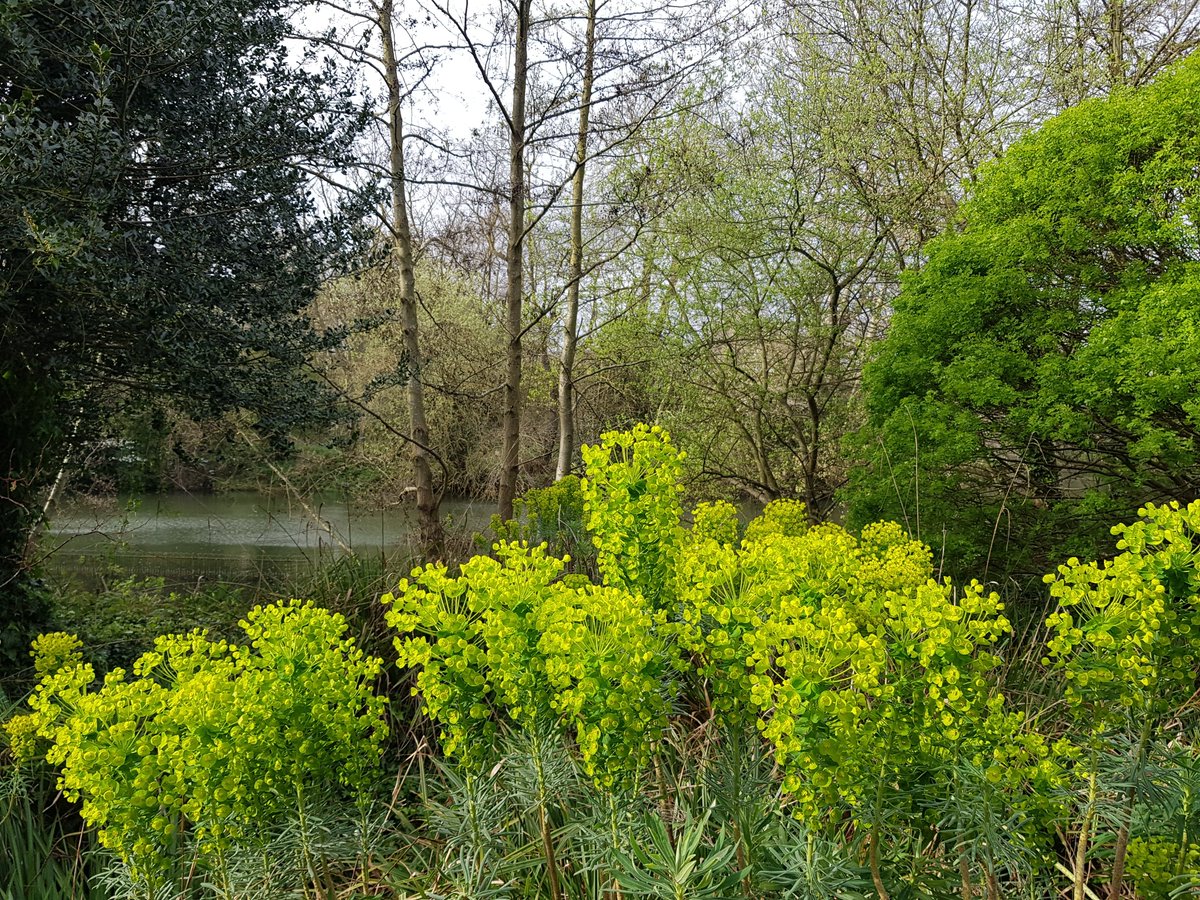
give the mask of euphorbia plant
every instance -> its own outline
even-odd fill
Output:
[[[1132,740],[1135,772],[1144,768],[1150,741],[1167,718],[1194,715],[1200,648],[1200,573],[1197,566],[1197,549],[1200,545],[1200,504],[1199,500],[1183,508],[1177,503],[1141,508],[1137,522],[1112,528],[1121,554],[1102,562],[1082,562],[1073,558],[1045,578],[1059,608],[1045,620],[1051,633],[1046,661],[1066,677],[1066,701],[1080,729],[1092,766],[1086,774],[1090,784],[1088,806],[1078,840],[1076,896],[1083,895],[1082,864],[1095,802],[1096,754],[1104,736],[1113,733]],[[1124,801],[1110,875],[1109,898],[1116,900],[1122,890],[1137,784],[1124,788]]]
[[[544,546],[500,542],[495,548],[496,558],[478,556],[462,566],[459,577],[449,577],[444,566],[432,565],[417,570],[384,599],[389,624],[398,631],[399,664],[417,669],[414,691],[422,700],[424,710],[438,726],[443,752],[470,767],[487,764],[500,728],[539,730],[558,723],[574,738],[585,771],[603,788],[630,781],[648,760],[650,749],[666,728],[667,702],[663,681],[671,676],[672,657],[644,598],[623,590],[560,578],[565,562],[546,553]]]
[[[342,617],[297,601],[253,609],[241,624],[250,643],[239,646],[209,639],[203,632],[161,637],[134,665],[131,673],[114,669],[96,689],[93,667],[82,662],[77,641],[66,635],[46,635],[35,644],[37,667],[43,676],[30,703],[33,711],[6,724],[18,754],[40,754],[60,769],[59,785],[69,799],[81,801],[83,819],[96,827],[99,841],[122,857],[134,879],[153,891],[171,866],[170,850],[180,829],[187,829],[204,859],[218,862],[231,845],[253,842],[267,825],[338,794],[362,797],[373,779],[386,731],[384,700],[371,689],[383,662],[355,647]]]
[[[1010,629],[998,597],[974,583],[957,592],[949,583],[934,581],[930,551],[893,524],[873,525],[857,537],[834,525],[809,526],[801,504],[772,504],[747,530],[739,546],[707,536],[708,526],[684,545],[677,572],[680,619],[674,627],[711,691],[716,714],[733,727],[753,720],[772,745],[797,812],[811,823],[844,824],[846,817],[868,832],[868,855],[878,893],[887,895],[877,854],[887,810],[902,806],[907,824],[941,820],[954,786],[942,777],[952,761],[962,759],[979,767],[999,793],[1018,796],[1043,763],[1044,743],[1022,729],[1022,716],[1007,712],[986,674],[999,660],[990,650]],[[963,860],[991,871],[991,858],[959,841]]]
[[[580,449],[587,473],[582,485],[587,523],[597,550],[598,567],[604,584],[641,594],[658,609],[670,605],[674,570],[683,536],[680,475],[685,453],[674,448],[667,432],[658,426],[639,424],[630,431],[604,433],[600,444]]]
[[[529,734],[536,776],[536,804],[551,896],[562,897],[556,851],[550,828],[540,754],[546,734],[569,734],[574,740],[584,771],[605,791],[633,784],[667,725],[668,702],[664,684],[673,658],[655,627],[653,613],[644,597],[618,587],[599,587],[576,578],[562,579],[565,561],[548,555],[544,546],[501,542],[494,547],[496,558],[478,556],[462,566],[461,574],[453,579],[440,564],[419,569],[383,601],[391,606],[387,620],[398,632],[399,664],[417,669],[415,692],[421,697],[424,710],[438,726],[443,752],[476,770],[496,751],[498,731],[512,729]]]

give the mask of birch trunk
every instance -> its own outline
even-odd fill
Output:
[[[582,219],[591,102],[594,76],[595,40],[597,8],[596,0],[589,0],[585,44],[585,53],[576,154],[576,167],[573,178],[570,241],[569,278],[563,349],[558,392],[559,446],[555,480],[560,480],[571,472],[575,442],[574,397],[574,366],[578,343],[578,313],[583,261]]]
[[[519,473],[522,356],[522,312],[524,281],[525,195],[526,98],[528,69],[528,47],[532,0],[516,0],[517,13],[510,129],[509,237],[506,256],[507,278],[506,302],[507,362],[503,405],[501,463],[497,514],[506,521],[512,518]]]
[[[399,69],[394,41],[393,0],[383,0],[378,8],[388,105],[389,161],[391,188],[391,228],[393,239],[393,251],[400,273],[400,303],[403,349],[407,365],[407,394],[411,456],[418,514],[419,542],[424,555],[432,560],[440,557],[444,547],[444,535],[439,512],[440,498],[434,487],[422,378],[422,362],[415,281],[413,243],[407,201]]]

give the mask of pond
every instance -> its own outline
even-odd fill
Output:
[[[306,500],[310,512],[292,497],[254,492],[236,492],[210,495],[179,493],[95,499],[85,497],[60,503],[52,512],[48,532],[40,544],[42,563],[47,575],[75,577],[91,587],[114,572],[145,577],[162,577],[173,587],[215,582],[254,586],[269,578],[296,573],[321,560],[344,553],[343,544],[361,556],[378,554],[402,562],[410,552],[409,539],[416,526],[416,510],[410,505],[382,510],[356,506],[343,498],[327,496]],[[489,501],[444,499],[441,508],[451,534],[465,538],[487,526],[495,505]]]

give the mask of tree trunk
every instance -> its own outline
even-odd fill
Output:
[[[393,33],[393,0],[383,0],[378,9],[388,101],[389,159],[391,187],[391,228],[393,239],[393,252],[400,272],[400,300],[403,350],[406,361],[410,443],[419,527],[419,540],[422,553],[429,559],[440,558],[444,547],[444,534],[439,512],[440,498],[434,487],[424,400],[412,236],[407,203],[399,72]]]
[[[1124,0],[1109,0],[1108,12],[1109,16],[1110,44],[1110,90],[1114,91],[1125,85],[1126,80],[1124,52],[1124,27],[1125,21]]]
[[[575,441],[574,414],[574,365],[578,342],[578,313],[583,251],[582,220],[590,111],[594,74],[596,14],[596,0],[589,0],[585,44],[585,56],[581,95],[575,169],[573,180],[570,243],[569,278],[564,340],[558,394],[558,418],[559,446],[555,480],[560,480],[571,472]]]
[[[510,133],[509,237],[506,258],[507,275],[506,324],[508,339],[506,376],[503,400],[501,465],[497,514],[506,521],[512,518],[519,472],[522,354],[522,321],[525,221],[525,184],[526,98],[528,67],[528,45],[532,0],[516,0],[517,11]]]

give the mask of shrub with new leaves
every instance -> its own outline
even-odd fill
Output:
[[[1067,705],[1092,752],[1080,758],[1082,774],[1095,789],[1099,755],[1109,741],[1132,737],[1134,772],[1147,765],[1149,748],[1161,725],[1172,716],[1194,720],[1198,664],[1200,660],[1200,573],[1196,564],[1200,537],[1200,500],[1183,507],[1177,501],[1164,506],[1149,504],[1138,510],[1138,522],[1113,527],[1121,553],[1108,561],[1083,563],[1074,557],[1045,578],[1059,607],[1045,622],[1051,631],[1046,660],[1065,676]],[[1117,788],[1123,799],[1113,851],[1110,897],[1120,896],[1134,823],[1134,806],[1139,788],[1134,778]],[[1184,841],[1177,846],[1178,864],[1183,865],[1189,847]]]
[[[673,674],[673,657],[655,628],[655,618],[642,599],[618,588],[587,586],[574,589],[566,613],[545,629],[541,643],[547,655],[547,674],[556,694],[551,705],[573,725],[585,772],[604,788],[629,782],[650,763],[651,751],[666,729],[669,707],[666,689]]]
[[[998,695],[989,703],[990,686],[985,674],[998,660],[988,649],[1010,629],[998,598],[974,583],[956,594],[950,585],[931,581],[904,591],[883,591],[854,576],[844,582],[808,583],[782,599],[780,613],[754,635],[748,662],[753,672],[751,698],[762,714],[762,732],[773,744],[785,775],[784,785],[810,817],[831,806],[849,810],[869,823],[878,812],[871,807],[883,784],[911,784],[955,754],[965,738],[974,738],[991,713],[1001,714],[1002,700]]]
[[[97,827],[99,841],[122,857],[136,879],[154,884],[169,863],[169,848],[180,828],[187,827],[204,857],[219,854],[233,843],[253,841],[263,828],[305,805],[364,791],[373,777],[386,731],[384,700],[371,689],[383,663],[355,646],[342,617],[301,602],[255,608],[241,624],[250,642],[246,646],[211,640],[202,632],[161,637],[134,665],[131,673],[114,669],[96,689],[93,667],[80,662],[71,643],[58,636],[44,636],[37,647],[53,653],[39,657],[38,666],[45,674],[30,702],[32,713],[11,720],[6,727],[26,754],[40,750],[60,771],[59,785],[69,799],[81,801],[84,820]]]
[[[460,576],[451,578],[445,565],[438,563],[417,568],[381,601],[390,607],[385,618],[400,635],[395,639],[399,666],[417,669],[413,695],[421,697],[422,709],[438,726],[442,752],[469,765],[480,763],[494,750],[496,724],[493,707],[498,704],[514,722],[525,725],[549,714],[550,696],[542,657],[536,652],[538,619],[564,562],[546,554],[544,546],[502,542],[495,546],[497,558],[476,556],[462,566]]]
[[[750,523],[740,547],[697,538],[688,543],[681,555],[676,574],[680,619],[676,626],[681,647],[690,653],[702,676],[708,679],[716,712],[739,721],[755,719],[760,711],[749,695],[754,674],[755,635],[785,614],[785,600],[823,590],[907,590],[927,581],[932,571],[928,548],[907,539],[896,525],[872,526],[860,541],[836,525],[808,526],[801,503],[769,504],[763,515]]]
[[[549,552],[564,559],[571,571],[589,573],[595,570],[595,549],[586,527],[581,479],[573,475],[568,475],[543,488],[532,488],[514,500],[514,518],[506,522],[493,514],[490,527],[497,540],[512,542],[525,540],[534,545],[545,543]],[[476,535],[476,544],[482,549],[490,549],[483,535]]]
[[[765,506],[761,514],[749,523],[746,530],[746,537],[751,539],[771,534],[779,534],[791,537],[798,537],[804,534],[810,524],[807,514],[806,504],[801,501],[781,499],[772,501]]]
[[[452,578],[441,564],[419,568],[383,601],[391,606],[386,619],[398,632],[399,665],[417,668],[415,693],[421,697],[424,710],[438,726],[443,752],[469,766],[480,766],[496,748],[496,729],[507,725],[528,730],[559,722],[574,734],[585,771],[604,788],[631,779],[647,763],[651,748],[665,729],[668,709],[663,687],[672,660],[644,597],[615,587],[603,587],[560,578],[566,561],[548,555],[544,546],[500,542],[495,548],[496,558],[477,556],[462,566],[460,577]]]
[[[597,551],[597,562],[604,584],[640,593],[659,609],[669,605],[675,565],[682,539],[680,470],[686,454],[673,448],[668,433],[659,426],[636,425],[631,431],[604,433],[599,444],[580,449],[587,476],[583,482],[584,509]]]
[[[731,545],[737,542],[739,529],[737,508],[727,501],[720,500],[713,502],[701,502],[692,511],[692,527],[687,536],[692,543],[711,539],[721,545]]]

